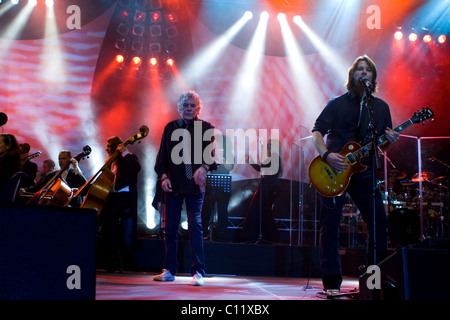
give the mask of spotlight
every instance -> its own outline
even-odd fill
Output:
[[[300,23],[301,21],[301,16],[299,15],[295,15],[293,18],[293,22],[296,23]]]
[[[252,19],[253,15],[254,14],[250,11],[245,11],[244,16],[244,18],[249,20]]]
[[[149,62],[152,66],[156,66],[158,62],[157,58],[153,57],[151,58],[150,58]]]
[[[409,38],[410,41],[412,42],[416,41],[418,37],[416,33],[410,33]]]
[[[135,69],[138,69],[142,62],[142,59],[140,57],[136,56],[135,55],[132,59],[132,64],[133,64]]]
[[[166,61],[166,64],[171,67],[175,66],[174,65],[174,59],[170,58],[169,57]]]
[[[119,17],[123,20],[127,20],[129,18],[129,14],[126,10],[122,10],[119,15]]]
[[[269,18],[269,13],[267,11],[263,11],[260,15],[260,18],[267,19]]]
[[[28,0],[28,4],[32,6],[36,6],[37,4],[37,0]]]
[[[158,42],[154,42],[149,44],[149,48],[152,53],[160,53],[161,51],[161,44]]]
[[[166,33],[169,38],[173,38],[177,36],[178,34],[177,30],[175,26],[172,26],[166,29]]]
[[[116,40],[115,45],[116,48],[120,50],[125,50],[127,45],[126,39],[124,38],[119,38],[121,39]]]
[[[137,36],[140,37],[142,37],[144,33],[144,27],[140,25],[135,24],[133,27],[132,33]]]
[[[133,40],[131,47],[133,51],[142,52],[143,48],[143,42],[140,40]]]
[[[444,35],[440,35],[438,38],[438,42],[442,44],[446,42],[446,36]]]
[[[11,2],[13,5],[17,5],[19,2],[19,0],[11,0]]]
[[[157,22],[160,18],[160,13],[158,12],[154,12],[152,15],[152,21]]]
[[[432,39],[431,35],[427,34],[423,36],[423,41],[426,43],[430,43]]]
[[[286,15],[283,13],[278,13],[277,18],[278,21],[280,21],[284,19],[286,19]]]
[[[45,3],[47,7],[53,7],[54,5],[54,0],[46,0]]]
[[[115,59],[118,63],[122,63],[124,60],[124,56],[119,54],[118,56],[117,54]]]
[[[169,13],[167,16],[167,20],[172,23],[174,23],[176,20],[175,15],[173,13]]]
[[[150,27],[150,33],[152,37],[158,37],[162,35],[161,26],[159,25],[155,25]]]
[[[396,31],[394,34],[394,38],[397,40],[401,40],[403,37],[403,33],[400,31]]]
[[[146,13],[141,11],[136,10],[138,11],[135,12],[134,19],[134,20],[140,22],[144,22],[146,18]]]
[[[117,28],[117,32],[123,36],[127,35],[129,32],[129,28],[126,24],[122,23],[121,22]]]

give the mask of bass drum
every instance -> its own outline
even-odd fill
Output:
[[[388,218],[388,235],[391,247],[406,246],[420,242],[420,218],[418,212],[405,208],[398,208],[389,213]]]

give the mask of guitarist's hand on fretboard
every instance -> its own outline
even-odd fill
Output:
[[[397,132],[388,127],[387,129],[386,127],[385,133],[386,139],[387,139],[389,143],[388,146],[384,147],[383,150],[383,151],[387,151],[389,149],[396,143],[397,143],[400,137],[400,136],[399,132]]]

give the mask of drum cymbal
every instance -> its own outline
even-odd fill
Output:
[[[390,178],[393,179],[398,180],[406,178],[406,176],[407,176],[405,172],[402,172],[398,170],[390,170],[389,175]]]
[[[430,180],[434,178],[434,174],[431,172],[422,172],[422,181],[426,180]],[[411,179],[412,180],[416,182],[419,182],[419,173],[417,173],[413,175]]]
[[[417,182],[410,180],[403,180],[399,182],[401,183],[399,184],[404,185],[413,185]]]
[[[447,178],[445,177],[447,176],[442,176],[432,179],[433,182],[443,179]]]

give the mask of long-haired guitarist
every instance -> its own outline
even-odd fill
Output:
[[[382,146],[383,151],[389,149],[399,140],[399,134],[392,130],[392,120],[388,104],[381,99],[372,95],[377,91],[377,69],[374,62],[365,55],[357,58],[348,70],[347,92],[330,100],[317,119],[312,130],[313,143],[317,151],[324,161],[337,171],[348,169],[349,164],[345,157],[339,153],[347,143],[353,141],[360,142],[370,140],[374,133],[378,136],[385,134],[388,141]],[[372,172],[369,161],[367,161],[368,169],[353,175],[345,192],[341,196],[323,198],[321,212],[320,247],[320,260],[324,290],[330,295],[339,291],[342,280],[339,252],[339,227],[346,194],[347,192],[360,211],[363,219],[367,225],[369,234],[368,255],[368,264],[373,264],[373,222],[372,193],[373,187]],[[387,250],[387,219],[380,193],[378,189],[375,196],[375,211],[377,262]],[[327,136],[326,143],[323,137]]]

